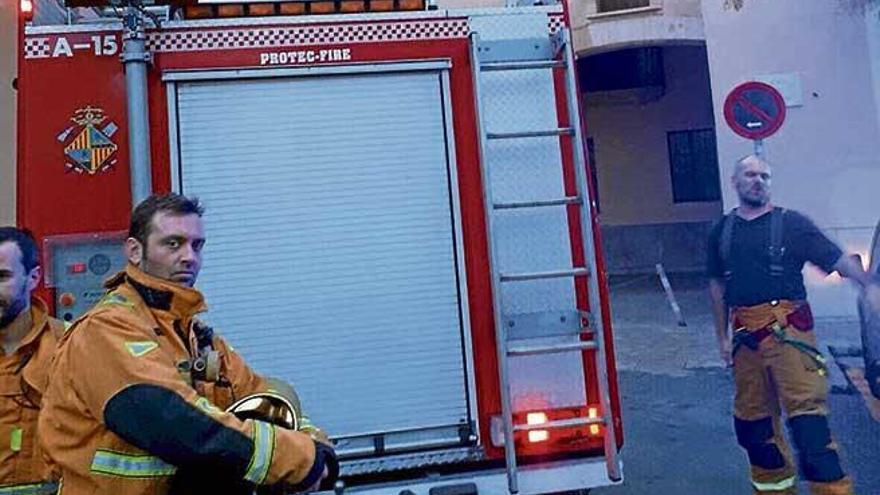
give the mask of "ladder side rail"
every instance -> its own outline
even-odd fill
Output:
[[[606,419],[605,426],[604,444],[607,470],[610,479],[616,482],[622,479],[616,439],[616,434],[609,394],[609,385],[607,369],[608,362],[604,337],[604,328],[603,311],[599,295],[598,265],[595,253],[594,234],[592,220],[594,207],[586,178],[586,160],[584,154],[584,146],[575,75],[574,58],[569,29],[563,28],[560,33],[566,65],[565,75],[567,107],[570,125],[574,130],[572,148],[574,152],[574,163],[578,193],[584,199],[579,216],[583,240],[582,245],[583,253],[592,273],[589,279],[588,297],[591,313],[595,316],[594,320],[596,328],[594,338],[598,346],[596,354],[600,404]]]
[[[471,58],[473,73],[473,87],[475,98],[476,121],[479,138],[479,159],[482,184],[485,219],[489,244],[488,254],[489,268],[492,279],[492,294],[496,349],[498,364],[500,396],[504,429],[504,438],[505,460],[509,491],[512,495],[518,493],[517,463],[515,446],[510,385],[508,374],[507,342],[502,316],[501,286],[496,257],[496,243],[493,226],[491,180],[486,162],[488,145],[486,129],[483,120],[484,115],[482,101],[479,47],[480,39],[479,34],[474,32],[470,34],[471,42]]]

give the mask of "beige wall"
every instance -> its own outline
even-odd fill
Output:
[[[704,38],[700,6],[700,0],[651,0],[651,7],[610,13],[597,14],[596,0],[572,0],[572,25],[574,46],[578,53],[592,52],[650,43],[670,42],[677,43],[688,41],[701,42]]]
[[[572,0],[571,7],[574,18],[581,18],[586,21],[589,18],[593,19],[604,16],[620,19],[638,17],[647,11],[658,11],[663,15],[674,16],[701,17],[701,0],[649,0],[649,7],[617,11],[598,14],[598,0]],[[573,25],[578,25],[581,23],[573,21]]]
[[[721,211],[719,202],[693,203],[674,203],[667,146],[667,132],[672,131],[710,128],[714,126],[705,53],[702,47],[678,46],[665,48],[663,52],[666,80],[665,93],[659,100],[645,103],[607,104],[593,104],[588,102],[585,111],[589,136],[594,139],[601,207],[601,220],[603,225],[627,225],[706,221],[716,219]]]
[[[873,82],[875,104],[877,109],[878,127],[880,131],[880,1],[875,0],[867,9],[865,18],[868,42],[869,58],[871,63],[871,67]],[[876,138],[880,141],[880,135]]]
[[[774,199],[777,203],[804,211],[850,250],[864,252],[880,213],[880,133],[875,85],[872,79],[867,24],[878,19],[866,20],[861,0],[746,0],[742,10],[725,9],[720,1],[703,1],[703,17],[708,48],[722,176],[729,176],[735,158],[751,151],[753,144],[729,131],[723,121],[722,102],[736,84],[767,74],[786,74],[801,82],[802,90],[793,95],[802,98],[803,105],[789,107],[786,121],[780,132],[765,141],[767,157],[774,165]],[[834,277],[823,278],[811,271],[808,275],[808,285],[818,314],[824,316],[854,315],[854,291]],[[729,188],[725,188],[725,205],[731,206],[735,199]]]
[[[0,225],[14,224],[15,218],[15,93],[11,85],[15,73],[16,59],[17,33],[16,23],[17,17],[17,1],[3,0],[0,4]]]
[[[505,0],[437,0],[437,8],[444,9],[472,8],[495,7],[503,7],[505,4]]]

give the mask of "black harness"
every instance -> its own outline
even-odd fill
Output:
[[[783,260],[785,249],[783,242],[783,222],[786,209],[775,206],[771,212],[770,227],[770,238],[769,253],[770,257],[769,272],[777,289],[781,292],[784,269]],[[719,245],[719,253],[724,271],[724,279],[729,283],[733,274],[730,258],[733,230],[736,214],[736,207],[731,212],[724,216]]]
[[[790,344],[814,360],[817,366],[817,372],[821,375],[825,375],[827,368],[826,360],[819,350],[805,342],[787,336],[779,322],[775,322],[771,325],[755,331],[745,331],[735,330],[733,336],[733,355],[744,345],[753,351],[757,350],[761,341],[771,335],[776,337],[779,342]],[[770,257],[769,272],[777,293],[782,294],[784,269],[783,260],[785,249],[783,242],[783,222],[786,209],[779,207],[774,207],[771,213],[769,253]],[[729,281],[734,274],[730,263],[730,256],[733,228],[737,209],[733,209],[723,220],[719,249],[724,273],[725,280]]]

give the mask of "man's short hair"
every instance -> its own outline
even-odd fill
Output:
[[[195,214],[201,217],[205,211],[197,198],[191,198],[175,193],[167,193],[165,194],[154,194],[144,200],[136,206],[132,213],[128,235],[145,245],[151,230],[153,216],[160,212],[169,213],[173,215],[184,215]]]
[[[22,256],[21,260],[26,274],[31,272],[35,268],[40,265],[37,245],[32,235],[28,230],[11,226],[4,226],[0,228],[0,244],[7,242],[14,242],[20,249]]]
[[[746,161],[751,159],[756,160],[765,165],[769,167],[770,165],[768,161],[754,153],[750,153],[739,158],[734,162],[733,175],[735,176],[740,170],[744,165]]]

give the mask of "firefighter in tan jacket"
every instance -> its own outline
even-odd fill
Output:
[[[60,344],[39,422],[41,440],[50,459],[61,468],[63,495],[96,494],[165,494],[171,491],[172,477],[178,470],[211,472],[255,486],[270,485],[288,492],[307,491],[316,487],[336,463],[332,448],[302,432],[276,427],[270,423],[249,419],[243,421],[222,410],[238,398],[269,388],[267,381],[253,372],[231,348],[194,317],[206,308],[201,294],[192,287],[198,274],[204,238],[199,204],[182,196],[171,194],[149,197],[134,210],[126,250],[130,266],[107,282],[110,291],[97,305],[74,324]]]
[[[50,361],[58,338],[63,334],[64,326],[59,320],[49,317],[45,303],[31,294],[38,284],[41,272],[36,245],[32,237],[24,231],[13,227],[0,227],[0,495],[44,495],[55,493],[57,486],[51,468],[43,458],[37,444],[37,421],[42,395],[47,386]]]

